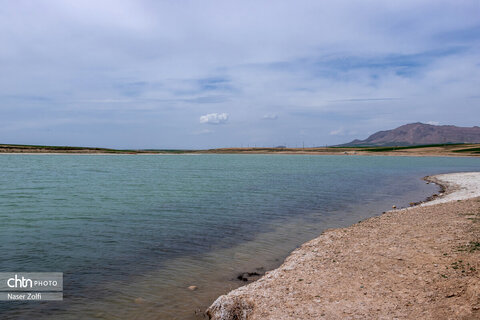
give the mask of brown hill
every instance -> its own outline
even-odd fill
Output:
[[[400,146],[421,145],[436,144],[459,143],[480,143],[480,127],[459,127],[451,125],[445,125],[439,126],[421,123],[414,123],[405,125],[392,130],[382,131],[373,134],[364,140],[355,140],[349,143],[340,146]]]

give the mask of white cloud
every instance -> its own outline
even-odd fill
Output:
[[[341,128],[334,130],[330,131],[330,133],[328,134],[333,135],[344,135],[345,133],[344,129],[342,128]]]
[[[269,114],[265,114],[262,118],[264,120],[274,120],[278,119],[278,115],[273,113],[267,113]]]
[[[329,132],[329,135],[334,136],[342,137],[347,136],[353,136],[358,135],[358,131],[354,130],[347,130],[343,127],[340,127],[340,128],[333,130]]]
[[[208,129],[205,129],[201,130],[193,132],[193,134],[197,135],[201,135],[210,134],[214,132],[213,130]]]
[[[426,124],[434,125],[438,125],[441,124],[437,121],[427,121]]]
[[[229,115],[226,113],[210,113],[212,114],[207,114],[200,117],[200,123],[205,124],[223,124],[227,122]]]

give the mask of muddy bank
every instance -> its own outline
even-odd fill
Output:
[[[292,253],[279,268],[266,273],[261,279],[218,298],[207,311],[211,319],[352,319],[356,318],[441,319],[480,319],[480,197],[480,173],[460,173],[436,176],[431,178],[446,187],[446,195],[429,203],[407,209],[390,211],[380,216],[371,218],[347,228],[328,230],[317,238],[306,243]]]

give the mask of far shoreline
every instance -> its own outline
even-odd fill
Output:
[[[321,152],[307,152],[303,153],[295,152],[258,153],[244,153],[240,152],[224,153],[203,152],[187,153],[149,153],[145,152],[137,153],[108,153],[86,152],[0,152],[0,155],[24,155],[28,156],[33,155],[70,155],[68,156],[77,155],[86,156],[90,155],[107,156],[168,156],[191,155],[273,155],[271,156],[291,155],[306,156],[304,155],[317,156],[333,156],[356,157],[439,157],[462,158],[479,158],[480,154],[449,154],[435,153],[429,154],[408,152],[408,154],[404,153],[397,153],[393,152],[389,153],[374,153],[348,154]]]
[[[480,156],[480,144],[447,144],[425,145],[401,146],[375,146],[353,147],[322,147],[300,148],[273,147],[243,148],[224,148],[196,150],[189,149],[117,149],[61,146],[10,145],[0,144],[0,154],[79,154],[122,155],[172,155],[225,154],[259,154],[264,155],[268,154],[309,155],[330,155],[359,156],[435,156],[462,157],[476,157]]]

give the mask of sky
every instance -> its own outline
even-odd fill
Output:
[[[413,122],[472,126],[480,124],[480,1],[408,1],[296,1],[204,0],[200,1],[52,0],[0,0],[0,143],[90,146],[118,148],[156,148],[160,149],[270,146],[285,145],[289,147],[334,145]]]

